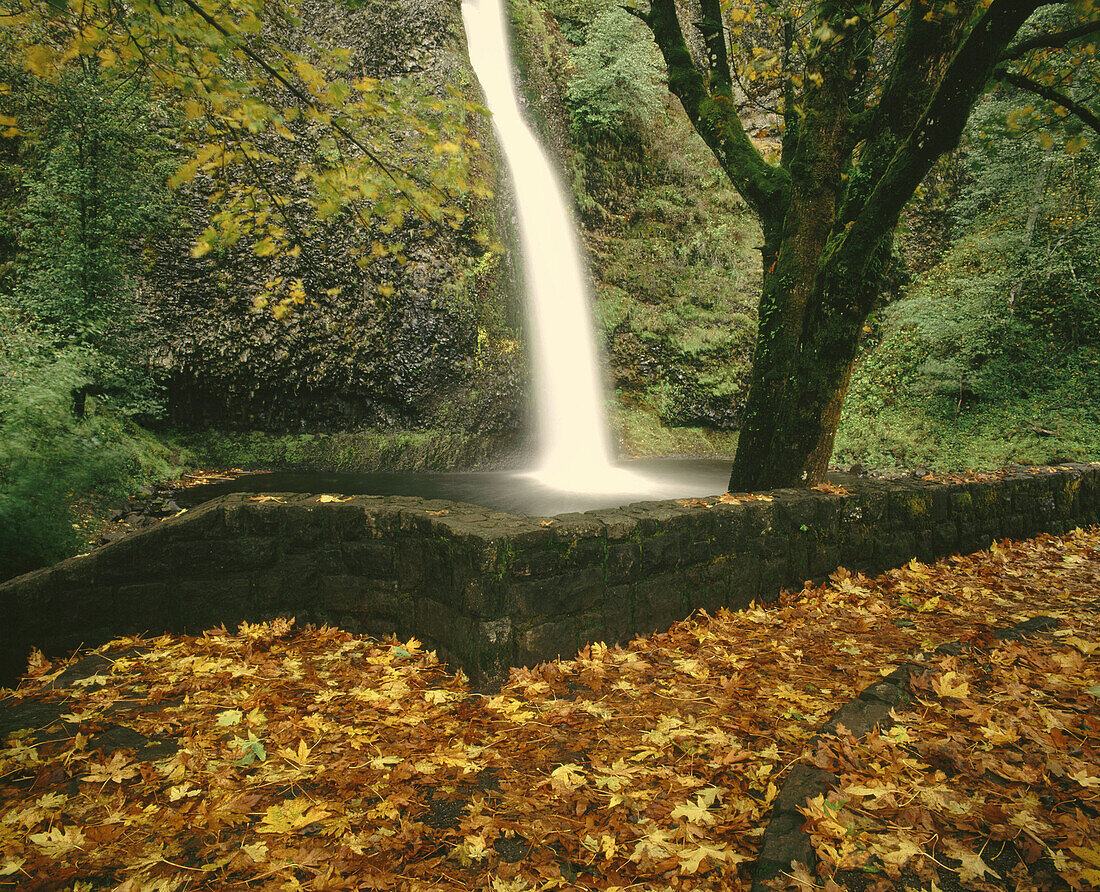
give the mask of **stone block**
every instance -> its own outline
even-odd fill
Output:
[[[608,545],[607,541],[603,537],[590,536],[574,539],[566,548],[563,557],[565,566],[571,569],[578,569],[596,567],[602,567],[605,563]]]
[[[899,527],[876,542],[875,553],[875,565],[881,568],[902,566],[917,554],[917,536],[914,532],[907,530],[903,527]]]
[[[788,498],[777,504],[775,515],[775,525],[777,530],[783,530],[792,535],[797,535],[802,527],[809,529],[816,525],[818,514],[818,493],[803,493],[800,498]]]
[[[957,523],[952,520],[937,523],[932,532],[932,550],[937,558],[960,552],[960,538]]]
[[[654,631],[666,628],[673,623],[684,618],[691,612],[690,601],[684,597],[685,581],[681,573],[673,571],[653,577],[640,579],[633,587],[635,628],[638,634],[648,634]]]
[[[772,531],[775,523],[776,508],[773,502],[751,501],[743,503],[740,507],[742,517],[743,535],[746,540],[756,537],[764,537]]]
[[[790,542],[789,537],[782,535],[763,535],[747,539],[744,543],[744,553],[752,555],[762,560],[771,561],[785,561],[790,555]]]
[[[598,606],[602,601],[604,585],[602,568],[591,568],[543,578],[519,579],[505,582],[504,605],[507,612],[513,616],[548,615],[578,612]]]
[[[888,497],[889,515],[891,520],[904,525],[918,525],[928,522],[931,516],[931,499],[923,489],[915,485],[900,485],[895,489],[891,490]]]
[[[530,625],[517,636],[516,657],[525,664],[530,664],[552,660],[560,657],[568,659],[573,658],[581,647],[590,641],[602,639],[603,623],[602,614],[597,611],[581,614],[557,617],[553,616],[532,618]]]
[[[628,581],[634,577],[638,571],[640,556],[640,547],[638,543],[633,541],[608,541],[605,568],[606,581],[610,585],[617,585]]]
[[[961,518],[965,519],[969,517],[973,511],[973,495],[967,488],[955,487],[950,490],[949,497],[949,510],[951,517],[957,520]]]
[[[727,574],[713,562],[682,569],[682,573],[685,585],[681,588],[681,602],[688,613],[695,610],[704,609],[712,613],[718,609],[727,605],[729,592],[729,580]]]
[[[613,510],[602,510],[604,511],[593,512],[593,516],[597,517],[604,526],[604,537],[609,541],[619,541],[631,538],[636,534],[638,525],[638,518]]]
[[[233,629],[242,621],[247,619],[254,620],[257,614],[253,604],[252,588],[247,579],[210,579],[203,580],[193,579],[179,580],[172,585],[178,602],[179,631],[194,634],[225,624],[227,628]]]
[[[629,584],[621,584],[608,587],[605,591],[602,604],[603,627],[609,643],[627,641],[635,635],[634,609],[634,595],[633,586]]]
[[[562,570],[565,562],[563,553],[548,543],[540,543],[538,547],[531,547],[513,554],[509,562],[509,571],[511,575],[537,578],[556,574]]]
[[[159,622],[166,623],[165,628],[176,628],[181,620],[178,614],[179,603],[167,582],[152,581],[120,586],[114,591],[111,600],[111,608],[119,622],[148,629]]]
[[[258,501],[248,494],[230,496],[79,558],[0,584],[0,650],[22,655],[32,643],[55,655],[68,642],[99,644],[97,636],[166,628],[194,631],[277,615],[332,619],[352,629],[415,634],[466,665],[470,676],[502,677],[502,667],[524,649],[550,646],[569,656],[587,639],[625,640],[635,633],[662,628],[699,607],[742,606],[829,573],[839,565],[868,572],[988,545],[993,539],[1064,530],[1100,519],[1100,466],[1074,465],[1050,474],[1021,472],[1001,481],[961,484],[855,482],[848,498],[793,490],[776,491],[773,501],[703,507],[656,502],[560,518],[555,526],[473,507],[401,497],[358,497],[347,503],[320,503],[317,496],[290,494]]]
[[[684,534],[681,543],[681,566],[686,568],[701,565],[709,564],[715,556],[723,553],[723,549],[718,546],[713,535],[700,531],[698,535]]]
[[[483,575],[475,574],[467,580],[463,589],[460,604],[463,610],[474,617],[491,619],[501,616],[506,609],[507,597],[505,593],[507,588],[505,581],[498,575]]]
[[[780,592],[785,589],[800,588],[803,580],[791,575],[789,561],[781,559],[762,560],[760,567],[759,578],[757,590],[757,599],[763,602],[773,602],[778,599]]]
[[[682,542],[681,534],[669,533],[650,536],[643,539],[639,544],[639,567],[641,574],[646,575],[658,572],[664,572],[679,565]]]
[[[305,557],[286,557],[279,565],[261,574],[252,574],[241,577],[244,583],[251,583],[253,608],[258,614],[273,615],[286,611],[294,611],[298,609],[313,609],[322,603],[321,582],[322,574],[316,566]]]
[[[450,652],[464,658],[475,655],[478,648],[478,637],[476,633],[476,622],[456,609],[430,598],[419,598],[415,605],[415,627],[418,631],[418,637],[431,647],[442,645]]]
[[[372,578],[397,578],[397,558],[400,551],[392,543],[373,539],[361,541],[343,541],[336,548],[328,549],[333,565],[327,572],[337,573],[342,572],[353,575]],[[402,544],[408,547],[407,543]]]

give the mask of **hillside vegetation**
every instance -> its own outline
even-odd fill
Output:
[[[995,93],[972,120],[964,147],[943,162],[924,199],[908,215],[909,232],[902,238],[910,278],[901,298],[880,310],[868,336],[845,409],[834,461],[881,468],[986,469],[1017,461],[1046,463],[1100,455],[1100,273],[1100,164],[1094,139],[1078,141],[1065,129],[1023,134],[1009,124],[1020,112]],[[946,221],[947,237],[938,249],[927,241],[936,229],[925,224],[937,217]]]

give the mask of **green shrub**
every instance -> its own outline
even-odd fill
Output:
[[[1074,153],[1042,145],[1045,140],[1014,136],[1006,125],[1012,107],[995,94],[977,111],[957,163],[963,185],[953,206],[954,236],[948,252],[905,298],[886,308],[873,323],[878,340],[867,344],[854,372],[837,439],[834,462],[889,467],[924,467],[947,470],[994,467],[1015,461],[1044,462],[1100,456],[1100,334],[1100,198],[1094,184],[1100,172],[1100,158],[1088,146]]]
[[[168,477],[177,471],[165,447],[124,417],[91,400],[81,420],[73,412],[73,395],[89,381],[87,355],[77,348],[58,350],[15,310],[0,299],[0,579],[62,559],[76,552],[81,544],[74,526],[73,502],[89,496],[101,500],[122,496],[149,479]]]

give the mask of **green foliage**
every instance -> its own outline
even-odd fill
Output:
[[[1010,132],[1016,106],[995,93],[976,111],[958,164],[964,184],[954,205],[955,239],[948,254],[905,299],[888,308],[879,322],[880,340],[867,346],[854,374],[837,443],[836,461],[892,466],[919,466],[950,469],[994,466],[1017,460],[1038,462],[1100,455],[1100,331],[1100,160],[1092,148],[1063,151],[1064,134],[1055,127],[1053,139],[1019,137]]]
[[[612,407],[611,421],[621,455],[628,458],[659,457],[663,456],[728,457],[734,453],[736,445],[736,433],[699,426],[670,425],[664,422],[658,411],[650,406],[632,403],[628,395],[618,394],[619,398]]]
[[[658,115],[664,107],[666,90],[663,67],[648,30],[635,18],[615,5],[600,10],[578,35],[578,44],[570,54],[576,70],[565,91],[565,98],[571,112],[574,126],[581,140],[608,139],[619,141],[628,139],[631,133]]]
[[[95,68],[71,71],[57,81],[46,119],[35,122],[30,111],[22,116],[28,135],[21,174],[26,197],[18,214],[19,233],[14,302],[35,320],[38,330],[60,348],[78,357],[86,379],[80,389],[108,396],[125,412],[150,414],[158,408],[156,388],[148,373],[146,335],[142,328],[135,292],[145,265],[143,249],[154,245],[172,226],[172,203],[164,183],[175,165],[169,141],[158,133],[166,123],[164,113],[135,86],[104,77]]]
[[[7,194],[3,212],[10,240],[5,244],[6,276],[0,280],[0,337],[3,341],[0,397],[0,575],[10,575],[70,555],[80,544],[73,525],[75,503],[119,497],[149,476],[164,476],[172,470],[166,449],[126,418],[152,414],[160,409],[158,387],[148,367],[149,345],[136,294],[148,248],[173,227],[173,207],[164,183],[176,163],[164,132],[168,117],[137,80],[121,80],[96,65],[66,67],[46,91],[41,81],[25,80],[27,91],[10,98],[19,111],[20,133],[5,140],[9,181],[18,187]]]
[[[121,496],[146,479],[169,476],[175,471],[166,449],[138,428],[90,400],[83,420],[73,414],[73,393],[90,381],[85,354],[78,348],[59,348],[14,309],[0,298],[0,579],[71,555],[79,546],[72,509],[74,500],[92,493],[101,499]]]

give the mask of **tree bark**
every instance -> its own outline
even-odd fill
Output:
[[[957,145],[969,114],[1021,26],[1044,0],[993,0],[983,12],[979,0],[911,0],[889,71],[875,69],[881,1],[858,5],[850,0],[824,0],[816,7],[801,109],[786,108],[782,160],[778,168],[767,163],[753,145],[739,119],[732,92],[721,28],[715,26],[717,0],[705,0],[706,71],[694,67],[672,0],[651,0],[649,12],[635,12],[651,29],[669,70],[669,87],[735,186],[762,222],[764,276],[752,377],[730,482],[733,491],[814,485],[824,480],[863,325],[879,293],[891,255],[894,231],[900,212],[938,157]],[[789,31],[783,35],[785,67],[791,40]]]

